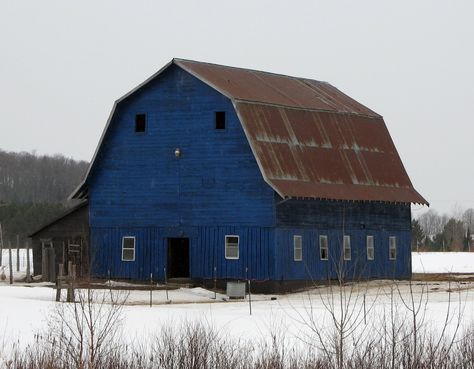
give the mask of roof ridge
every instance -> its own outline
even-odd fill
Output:
[[[222,64],[206,62],[188,59],[178,58],[173,58],[172,61],[176,64],[180,62],[189,62],[198,64],[215,66],[240,70],[259,73],[276,76],[290,78],[298,80],[308,80],[332,86],[329,82],[320,80],[297,76],[284,74],[257,69],[233,66]]]

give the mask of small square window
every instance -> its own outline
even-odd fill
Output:
[[[323,260],[328,260],[328,239],[327,235],[320,235],[319,239],[320,251],[320,259]]]
[[[226,235],[225,238],[225,258],[228,259],[239,259],[239,236],[235,235]]]
[[[137,114],[135,118],[135,132],[145,132],[146,128],[146,114]]]
[[[350,236],[348,235],[344,235],[343,242],[343,246],[344,260],[351,260],[351,243]]]
[[[134,261],[135,259],[135,241],[136,241],[135,237],[131,236],[124,236],[122,239],[122,261]]]
[[[397,252],[396,237],[394,236],[390,236],[389,239],[389,259],[392,260],[396,260],[397,256]]]
[[[302,253],[302,236],[296,235],[293,237],[294,245],[294,261],[302,261],[303,258]]]
[[[224,111],[216,111],[215,114],[215,129],[218,130],[224,130],[226,125],[226,116]]]
[[[366,239],[367,255],[367,260],[374,260],[374,236],[372,235],[368,235]]]

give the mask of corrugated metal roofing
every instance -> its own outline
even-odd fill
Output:
[[[343,93],[328,83],[308,79],[293,77],[265,72],[192,61],[176,59],[173,61],[179,66],[219,91],[228,97],[233,99],[294,107],[315,110],[344,112],[379,117],[379,115]]]
[[[282,197],[315,198],[341,200],[428,203],[413,187],[398,154],[382,117],[343,93],[328,83],[307,79],[180,59],[174,60],[116,102],[111,117],[118,103],[132,94],[167,69],[171,64],[175,64],[232,100],[263,176],[267,183]],[[86,179],[71,196],[80,198],[87,195]],[[96,157],[97,150],[89,169],[88,175]],[[102,136],[102,140],[110,122],[110,118]]]
[[[283,197],[318,198],[345,200],[367,200],[399,202],[427,203],[413,188],[382,118],[374,118],[366,116],[312,111],[283,107],[237,102],[236,108],[262,172],[268,183]]]
[[[382,117],[329,84],[324,82],[232,67],[175,59],[176,64],[233,100],[238,114],[264,178],[282,197],[317,198],[344,200],[364,200],[429,204],[413,187],[405,170]]]

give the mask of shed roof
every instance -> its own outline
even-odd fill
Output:
[[[426,200],[414,189],[398,154],[382,117],[343,93],[329,83],[259,71],[180,59],[174,59],[157,73],[115,103],[111,117],[117,104],[156,77],[173,63],[232,100],[250,145],[265,181],[283,198],[309,198],[362,201],[379,201],[428,204]],[[88,196],[85,180],[71,196],[78,198]],[[94,163],[96,153],[90,166]]]
[[[52,219],[30,234],[28,235],[29,239],[34,237],[41,232],[50,227],[54,225],[64,219],[80,210],[88,205],[88,201],[86,200],[87,201],[82,201],[68,209],[58,216]]]

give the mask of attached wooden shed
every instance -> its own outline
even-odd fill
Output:
[[[89,271],[89,218],[88,201],[83,201],[43,226],[28,236],[32,239],[33,257],[33,261],[35,274],[41,274],[44,281],[48,281],[55,282],[59,267],[59,264],[63,264],[65,273],[67,273],[69,263],[76,266],[76,275],[79,277],[87,276]]]

